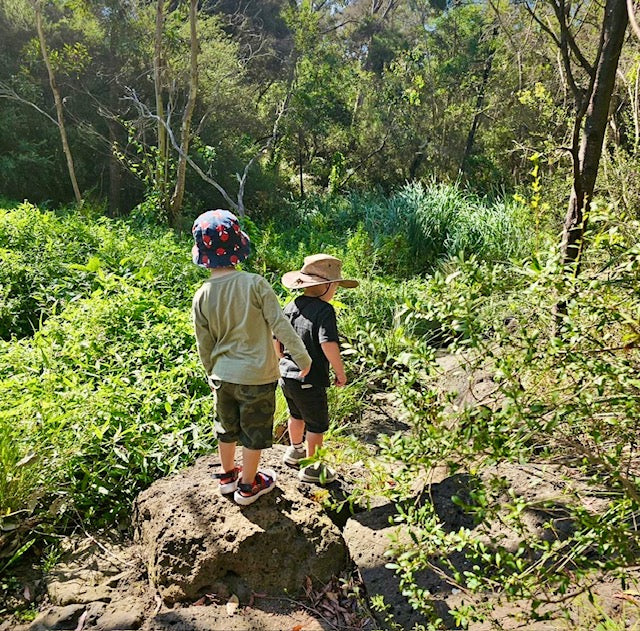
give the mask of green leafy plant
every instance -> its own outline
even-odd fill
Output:
[[[396,541],[392,563],[413,606],[431,616],[433,597],[420,586],[419,573],[430,568],[452,586],[472,593],[498,593],[512,600],[527,599],[533,620],[558,614],[597,577],[607,573],[623,576],[626,567],[635,563],[640,547],[637,520],[640,502],[637,438],[639,412],[637,352],[640,307],[636,290],[640,260],[630,217],[623,222],[604,207],[592,213],[592,248],[582,276],[567,278],[553,255],[542,265],[536,258],[513,270],[520,278],[517,296],[504,303],[518,306],[513,318],[491,318],[498,268],[483,278],[461,265],[457,278],[462,290],[448,282],[431,295],[441,314],[447,314],[453,303],[457,320],[466,323],[453,345],[467,354],[470,369],[491,366],[495,392],[491,401],[451,413],[446,397],[436,392],[415,392],[409,382],[399,388],[413,420],[414,435],[394,437],[384,443],[386,455],[404,463],[405,470],[397,476],[398,521],[410,538]],[[447,462],[452,476],[468,475],[467,496],[449,496],[466,526],[451,529],[431,503],[404,505],[413,478]],[[552,470],[558,495],[540,500],[511,489],[505,466]],[[553,304],[561,290],[572,297],[559,335],[554,334]],[[467,624],[488,614],[478,598],[473,606],[453,613],[460,624]],[[496,526],[513,533],[508,544]]]

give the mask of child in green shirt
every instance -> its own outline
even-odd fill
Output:
[[[216,427],[221,470],[216,476],[220,481],[220,493],[234,493],[234,500],[241,505],[248,505],[275,488],[276,473],[272,470],[259,470],[261,450],[271,447],[275,406],[275,388],[279,376],[278,361],[271,342],[274,335],[280,339],[303,374],[309,373],[311,359],[299,337],[283,314],[276,295],[267,281],[260,276],[235,269],[237,265],[250,255],[250,239],[240,228],[238,220],[230,211],[212,210],[204,213],[195,220],[192,231],[195,241],[192,252],[194,264],[210,269],[210,276],[197,291],[193,299],[192,310],[198,352],[216,399]],[[242,467],[235,466],[236,443],[242,444]]]

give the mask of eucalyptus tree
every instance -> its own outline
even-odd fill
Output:
[[[72,46],[67,46],[66,50],[62,51],[52,50],[48,38],[48,25],[44,15],[44,8],[48,9],[54,20],[59,18],[65,7],[63,2],[45,7],[42,0],[28,0],[28,3],[18,3],[17,7],[12,7],[14,11],[27,11],[24,17],[33,24],[35,32],[32,41],[37,43],[40,58],[45,67],[47,80],[54,103],[55,118],[47,112],[45,103],[39,104],[32,96],[26,97],[21,94],[19,86],[13,87],[13,82],[11,78],[2,82],[0,86],[0,97],[7,98],[31,107],[46,117],[57,126],[63,153],[65,158],[68,176],[71,184],[76,202],[80,203],[82,199],[72,152],[67,131],[67,125],[64,107],[67,96],[63,94],[58,80],[57,73],[64,70],[64,65],[69,56],[69,52],[74,53]],[[27,9],[31,9],[30,16]]]
[[[588,0],[573,2],[569,0],[546,0],[539,3],[525,2],[523,6],[543,31],[547,33],[560,53],[565,80],[574,98],[574,119],[571,145],[567,148],[571,156],[573,168],[572,188],[564,224],[561,248],[563,261],[566,266],[576,265],[577,273],[589,211],[595,187],[618,65],[628,21],[626,0],[606,0],[604,5]],[[565,307],[561,302],[559,309],[561,314]]]
[[[68,141],[63,108],[63,100],[57,82],[47,45],[42,15],[42,5],[41,0],[33,0],[32,4],[34,9],[36,28],[42,57],[46,67],[49,80],[49,84],[54,98],[58,126],[64,154],[66,159],[69,176],[77,203],[82,203],[82,198],[76,176],[72,152]]]

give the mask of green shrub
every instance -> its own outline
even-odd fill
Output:
[[[618,218],[614,212],[592,216],[591,244],[580,276],[567,276],[554,254],[544,264],[534,258],[507,275],[520,279],[506,296],[499,266],[482,272],[482,266],[459,266],[452,281],[434,284],[427,308],[411,304],[405,318],[436,315],[445,322],[452,316],[465,327],[457,349],[468,351],[469,369],[491,367],[498,401],[451,412],[445,393],[419,390],[412,374],[399,386],[415,427],[411,437],[397,435],[384,443],[384,455],[405,463],[396,476],[397,521],[411,537],[395,543],[393,565],[413,606],[429,616],[434,613],[431,595],[419,586],[419,577],[423,571],[435,571],[455,585],[476,593],[498,592],[509,600],[528,599],[533,617],[544,615],[543,606],[551,601],[563,608],[595,579],[609,573],[623,576],[625,567],[636,564],[640,548],[637,516],[640,509],[640,472],[638,468],[637,441],[640,418],[640,363],[636,349],[640,339],[640,298],[637,289],[640,278],[640,248],[637,243],[638,225],[629,217]],[[430,502],[419,505],[412,501],[412,481],[447,462],[451,474],[463,474],[476,482],[469,487],[467,498],[457,494],[450,499],[469,516],[470,526],[450,529]],[[572,479],[554,478],[557,495],[540,501],[515,492],[496,468],[504,462],[545,471],[545,467],[563,468]],[[462,606],[452,613],[461,625],[489,614],[489,606]],[[568,311],[555,332],[554,304],[561,298],[567,301]],[[505,544],[495,530],[497,524],[511,528],[519,540]],[[524,515],[539,515],[539,530],[527,527]],[[517,307],[510,319],[503,318],[508,304]],[[495,291],[504,295],[504,303],[496,308]]]
[[[56,213],[41,210],[25,202],[12,210],[0,210],[0,251],[4,260],[0,274],[0,293],[5,299],[0,312],[0,338],[29,336],[53,313],[60,312],[68,302],[88,296],[100,286],[100,274],[109,271],[117,274],[129,284],[142,288],[154,283],[154,292],[163,295],[165,304],[182,305],[188,302],[202,273],[190,263],[191,237],[179,238],[166,229],[147,225],[137,228],[125,222],[90,216],[86,209],[81,212]]]
[[[142,290],[121,284],[118,279],[106,277],[103,289],[87,299],[75,301],[59,315],[52,316],[32,340],[10,349],[0,362],[2,418],[13,426],[25,453],[36,445],[42,460],[40,466],[48,469],[49,482],[69,493],[74,506],[82,515],[100,523],[110,523],[127,514],[132,498],[153,480],[174,470],[214,447],[211,417],[211,398],[194,353],[194,341],[188,310],[169,308]],[[7,500],[0,498],[3,508]]]

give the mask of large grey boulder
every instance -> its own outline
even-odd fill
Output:
[[[212,474],[218,470],[217,459],[214,455],[202,458],[194,465],[173,476],[158,481],[140,495],[136,502],[133,522],[135,539],[139,546],[151,583],[166,603],[195,600],[207,593],[234,593],[241,598],[250,596],[251,592],[272,594],[299,593],[307,576],[317,582],[325,582],[345,568],[347,563],[347,551],[340,532],[324,512],[320,504],[304,494],[310,488],[297,480],[296,472],[281,463],[284,447],[277,446],[263,452],[261,466],[277,470],[277,488],[250,506],[240,507],[233,501],[232,496],[221,497]]]

